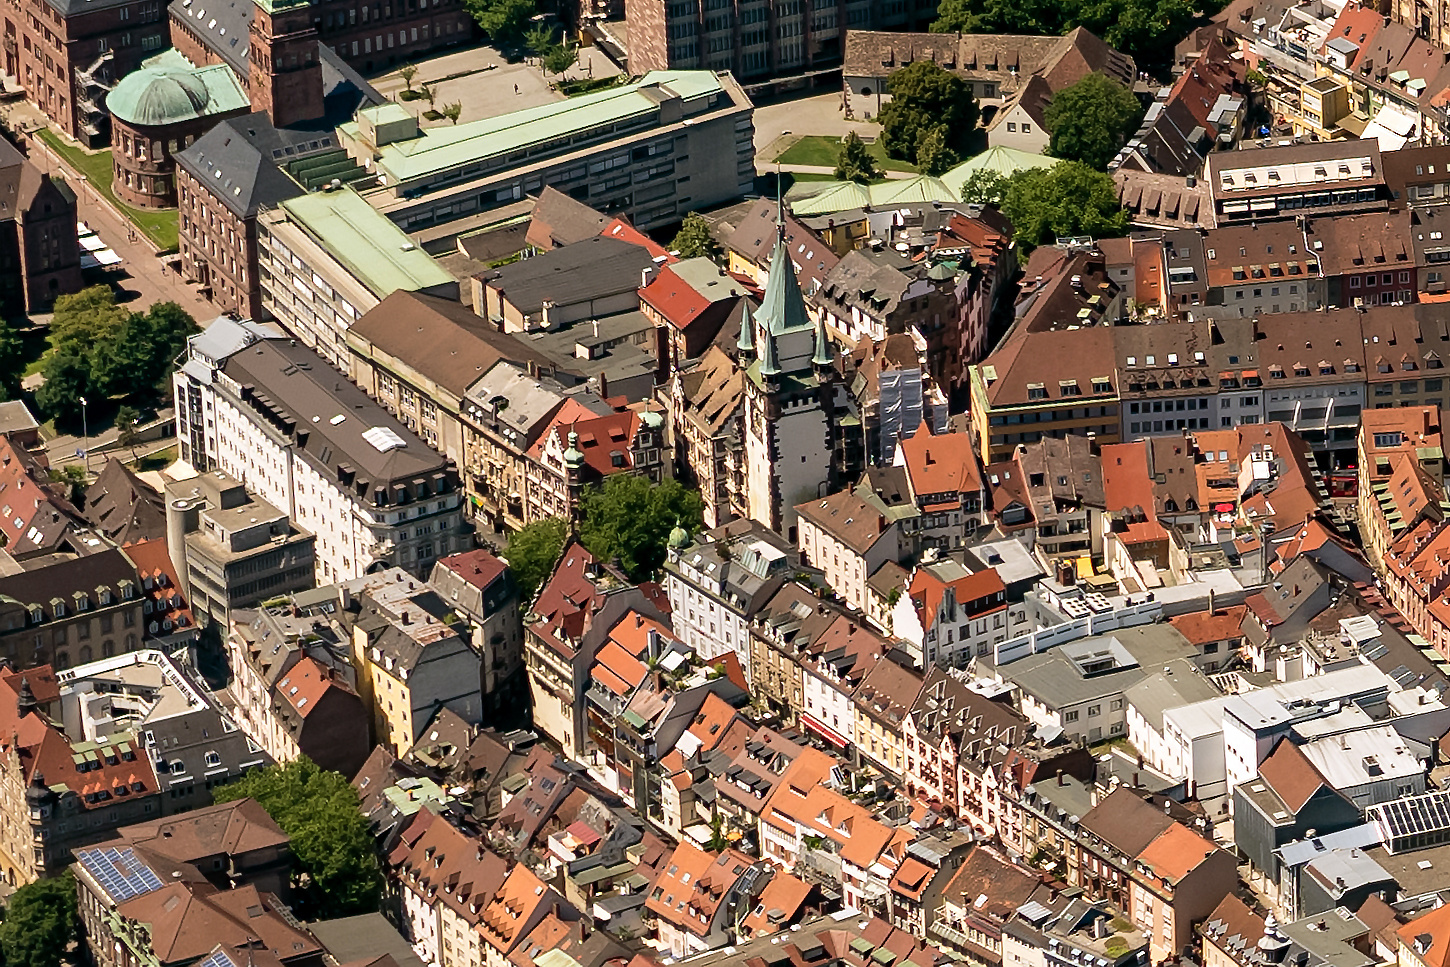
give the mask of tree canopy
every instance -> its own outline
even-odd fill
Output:
[[[561,553],[568,530],[567,521],[559,516],[529,523],[510,538],[505,553],[521,601],[529,601],[552,572]]]
[[[141,314],[116,304],[114,291],[105,286],[94,286],[57,300],[49,337],[52,348],[41,369],[46,381],[36,395],[36,404],[45,415],[74,428],[80,417],[79,396],[92,395],[94,404],[107,397],[144,395],[143,405],[152,406],[157,385],[169,376],[174,362],[186,347],[186,339],[198,331],[194,319],[175,302],[157,302]]]
[[[599,560],[608,562],[617,556],[626,575],[636,581],[650,579],[664,563],[670,534],[677,525],[693,535],[703,524],[703,503],[697,491],[686,489],[678,480],[668,479],[656,485],[644,477],[630,474],[617,474],[607,478],[602,488],[587,489],[581,500],[580,541]]]
[[[961,158],[948,142],[947,128],[941,124],[922,130],[916,153],[916,163],[922,174],[934,176],[944,173],[957,165]]]
[[[0,949],[7,967],[54,967],[62,962],[68,946],[76,936],[78,926],[76,885],[72,874],[67,871],[58,876],[40,880],[20,887],[11,898],[0,927]]]
[[[1161,73],[1171,64],[1174,47],[1201,17],[1212,15],[1224,5],[1223,0],[1205,0],[1197,4],[1188,0],[940,0],[937,19],[931,29],[937,32],[994,33],[1060,36],[1081,25],[1133,58],[1141,69]]]
[[[1050,242],[1057,237],[1078,236],[1109,237],[1122,235],[1127,229],[1127,214],[1121,209],[1112,177],[1076,161],[1063,161],[1050,168],[1030,169],[1017,172],[1007,180],[1000,208],[1013,224],[1017,241],[1028,247]]]
[[[867,184],[879,178],[881,173],[863,140],[854,131],[848,133],[843,142],[834,175],[838,179]]]
[[[1050,135],[1049,153],[1056,157],[1081,162],[1097,170],[1106,170],[1108,164],[1133,133],[1143,113],[1138,101],[1130,90],[1106,75],[1093,73],[1054,95],[1045,113],[1046,127]]]
[[[943,145],[959,158],[969,154],[980,111],[970,87],[961,77],[929,60],[918,60],[891,75],[887,85],[892,100],[881,108],[878,118],[882,126],[883,145],[890,157],[921,164],[919,156],[923,146],[928,146],[937,158]]]
[[[669,248],[678,253],[681,259],[685,259],[703,256],[717,262],[723,257],[722,250],[712,234],[709,222],[700,214],[692,212],[685,217]]]
[[[570,43],[554,44],[541,54],[541,61],[544,71],[548,74],[562,74],[575,64],[578,59],[578,46]]]
[[[532,19],[538,13],[535,0],[464,0],[465,9],[472,15],[480,27],[496,45],[521,41]]]
[[[338,917],[377,911],[381,894],[382,880],[372,834],[358,807],[358,796],[345,775],[322,769],[305,756],[293,761],[253,771],[239,780],[215,790],[215,801],[226,802],[248,797],[255,798],[290,839],[294,862],[294,882],[300,910],[306,919]]]

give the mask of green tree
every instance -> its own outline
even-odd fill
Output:
[[[1011,221],[1019,244],[1030,247],[1049,242],[1058,237],[1077,236],[1109,237],[1122,235],[1127,229],[1127,215],[1120,207],[1114,182],[1108,174],[1094,170],[1079,162],[1063,161],[1050,168],[1020,170],[1009,179],[1001,210]]]
[[[20,383],[27,365],[24,343],[16,330],[7,322],[0,320],[0,400],[16,398],[20,391]]]
[[[890,157],[916,162],[918,148],[922,143],[924,132],[938,126],[943,127],[946,146],[961,156],[968,155],[980,112],[970,87],[962,78],[929,60],[918,60],[891,75],[887,85],[892,98],[879,112],[884,147]]]
[[[53,352],[46,358],[42,371],[45,382],[36,392],[35,401],[42,415],[69,429],[80,429],[82,423],[80,398],[94,392],[91,380],[91,361],[73,346],[66,346]]]
[[[879,179],[882,175],[866,145],[853,130],[844,138],[834,175],[838,179],[866,184]]]
[[[530,26],[523,36],[523,46],[536,56],[542,57],[546,51],[556,45],[556,31],[553,25],[541,22]]]
[[[1174,46],[1196,24],[1224,7],[1223,0],[1050,0],[941,0],[932,30],[938,32],[995,33],[1043,35],[1061,35],[1081,25],[1135,59],[1139,68],[1155,74],[1164,74],[1171,65]]]
[[[983,168],[975,171],[966,179],[961,188],[961,196],[964,203],[986,204],[999,205],[1006,193],[1008,182],[1008,177],[994,170]]]
[[[565,43],[551,46],[541,57],[542,66],[546,74],[561,75],[575,64],[578,58],[578,45]]]
[[[933,176],[940,175],[960,163],[960,157],[949,143],[950,136],[946,125],[937,125],[922,129],[916,150],[916,163],[921,173]]]
[[[77,900],[76,885],[70,870],[61,875],[36,881],[19,888],[9,901],[4,920],[0,925],[0,947],[6,967],[55,967],[64,960],[68,946],[78,934]]]
[[[625,574],[637,582],[653,577],[665,561],[669,536],[677,524],[693,535],[703,524],[703,504],[698,492],[687,489],[676,480],[670,479],[656,485],[644,477],[631,474],[616,474],[607,478],[602,488],[589,488],[580,500],[580,542],[598,559],[606,562],[618,557]]]
[[[1133,133],[1143,113],[1138,101],[1130,90],[1105,74],[1087,74],[1081,81],[1055,94],[1045,113],[1045,123],[1050,136],[1049,153],[1055,157],[1078,161],[1098,170],[1106,170],[1108,164]]]
[[[136,449],[141,441],[139,433],[140,414],[135,408],[128,406],[121,406],[116,412],[114,424],[117,430],[117,445],[130,449],[133,461],[136,459]]]
[[[111,396],[148,393],[155,384],[169,375],[176,360],[185,349],[188,338],[198,331],[194,318],[174,302],[155,303],[144,313],[130,313],[120,328],[109,338],[97,341],[89,354],[91,365],[91,382],[98,391]]]
[[[504,555],[509,564],[521,601],[529,601],[552,572],[562,551],[568,532],[568,523],[562,516],[531,522],[510,537]]]
[[[83,497],[89,483],[89,477],[85,466],[81,464],[69,464],[60,468],[53,467],[49,469],[48,474],[52,482],[62,485],[67,500],[79,506],[83,502]]]
[[[114,341],[130,316],[130,310],[116,303],[114,291],[108,286],[97,285],[86,288],[77,293],[59,296],[56,300],[50,328],[50,343],[57,350],[73,347],[79,348],[83,354],[98,344]]]
[[[411,92],[412,90],[412,80],[417,75],[419,68],[416,64],[410,63],[406,63],[398,69],[399,76],[405,81],[406,89]]]
[[[444,105],[439,112],[446,118],[450,120],[452,124],[457,124],[461,116],[462,107],[461,102],[455,102]]]
[[[466,8],[481,28],[495,44],[505,44],[520,41],[524,36],[527,26],[538,11],[534,0],[464,0]]]
[[[250,772],[238,781],[214,790],[217,803],[250,797],[258,801],[290,839],[294,862],[294,885],[300,910],[305,919],[330,918],[377,911],[383,885],[372,834],[358,807],[358,796],[345,775],[322,769],[306,757]]]
[[[723,256],[722,250],[712,234],[709,222],[700,214],[692,212],[686,216],[669,246],[670,250],[677,252],[681,259],[685,259],[704,256],[718,262]]]

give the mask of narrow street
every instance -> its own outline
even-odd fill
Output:
[[[103,275],[115,283],[122,292],[120,298],[134,309],[143,310],[156,301],[175,301],[203,325],[218,314],[214,307],[176,273],[166,269],[149,240],[139,232],[131,237],[132,225],[127,219],[37,137],[27,135],[27,147],[31,161],[44,171],[63,176],[76,192],[78,201],[78,216],[125,261]],[[103,276],[98,269],[87,273],[87,281],[100,281]]]

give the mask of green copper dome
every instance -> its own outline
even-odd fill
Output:
[[[678,520],[675,526],[672,530],[668,539],[668,547],[675,549],[682,549],[686,547],[690,544],[690,535],[688,531],[683,528]]]
[[[107,107],[112,114],[127,124],[146,127],[163,126],[197,118],[209,113],[210,93],[206,82],[194,72],[164,68],[142,68],[125,76],[107,96]]]

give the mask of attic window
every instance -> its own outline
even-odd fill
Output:
[[[1027,386],[1029,400],[1040,400],[1047,399],[1048,395],[1044,384],[1040,383],[1029,383]]]

